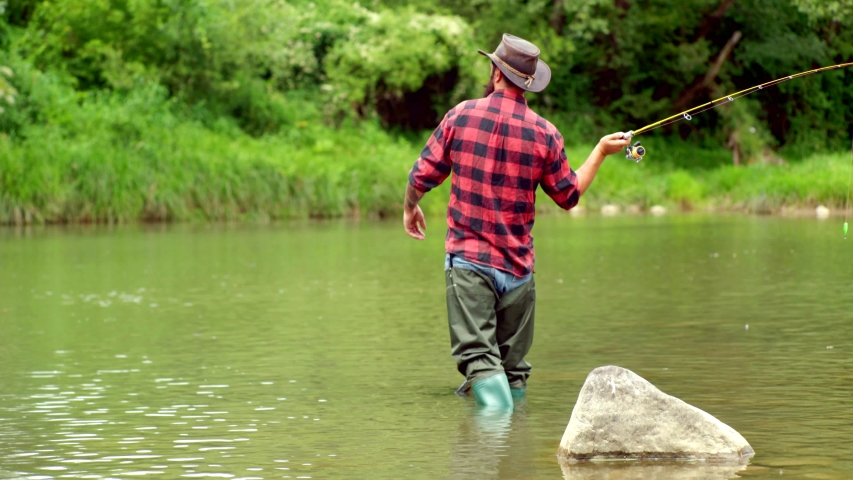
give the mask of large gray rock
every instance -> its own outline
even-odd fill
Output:
[[[746,440],[732,428],[705,412],[661,391],[644,379],[629,370],[615,366],[598,367],[589,374],[582,388],[559,447],[558,456],[570,460],[611,459],[682,460],[714,460],[745,461],[755,453]]]

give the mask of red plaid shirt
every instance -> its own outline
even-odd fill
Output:
[[[409,174],[409,182],[417,191],[426,192],[441,184],[452,171],[452,185],[447,217],[448,229],[445,245],[446,252],[523,277],[532,272],[534,261],[532,229],[535,215],[535,191],[539,185],[561,208],[570,209],[577,204],[579,197],[576,174],[569,166],[564,149],[563,137],[553,125],[529,109],[523,96],[508,90],[498,90],[488,97],[461,103],[448,112],[427,143]]]

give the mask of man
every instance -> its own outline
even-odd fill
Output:
[[[477,402],[484,406],[512,409],[514,399],[523,398],[531,367],[524,359],[532,344],[535,298],[533,239],[531,235],[535,213],[535,191],[539,185],[563,209],[573,208],[591,183],[605,157],[621,151],[629,144],[621,132],[603,137],[582,166],[573,172],[565,155],[563,138],[553,125],[527,107],[524,92],[541,92],[551,80],[550,68],[539,58],[539,49],[528,41],[506,34],[494,53],[479,52],[491,59],[491,75],[484,98],[461,103],[448,112],[429,140],[410,172],[404,207],[404,226],[407,233],[417,240],[424,240],[425,220],[418,203],[425,193],[439,185],[453,172],[447,220],[445,269],[447,306],[451,340],[451,353],[466,381],[458,392],[471,389]]]

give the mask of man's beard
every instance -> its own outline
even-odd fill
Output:
[[[484,90],[483,97],[486,97],[492,94],[495,90],[494,80],[494,76],[493,73],[490,77],[489,81],[486,86],[485,84]]]

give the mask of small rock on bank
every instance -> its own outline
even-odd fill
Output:
[[[830,209],[822,205],[819,205],[815,210],[816,217],[819,219],[825,219],[829,217],[830,215]]]
[[[666,208],[660,205],[655,205],[650,208],[649,212],[653,215],[658,216],[665,215],[666,213]]]
[[[620,207],[616,205],[609,204],[601,207],[600,214],[606,216],[612,216],[620,214]]]
[[[582,388],[568,425],[560,443],[558,457],[571,460],[614,459],[677,460],[713,460],[744,461],[754,454],[753,449],[738,432],[709,414],[661,391],[644,379],[631,371],[617,366],[598,367],[589,374]]]

